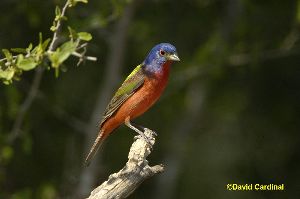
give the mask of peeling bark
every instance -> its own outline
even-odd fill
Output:
[[[118,172],[110,175],[107,181],[106,181],[92,191],[88,199],[116,199],[125,198],[129,196],[143,181],[151,177],[156,174],[160,173],[164,171],[163,165],[149,166],[146,157],[151,153],[154,142],[155,144],[154,132],[148,129],[145,129],[145,134],[150,141],[148,144],[142,137],[138,136],[135,137],[135,140],[130,149],[127,162],[125,166]]]

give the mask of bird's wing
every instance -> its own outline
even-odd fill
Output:
[[[125,80],[121,86],[117,91],[106,108],[106,109],[103,116],[99,126],[101,127],[104,122],[115,113],[118,109],[129,97],[135,93],[135,91],[143,85],[145,79],[145,75],[142,70],[142,65],[138,65],[132,72]]]

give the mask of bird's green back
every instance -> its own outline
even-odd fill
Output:
[[[100,124],[100,128],[104,122],[116,112],[120,107],[130,96],[134,94],[137,89],[142,85],[143,85],[145,79],[145,75],[143,72],[142,67],[142,63],[135,68],[125,80],[115,94],[108,105],[105,111],[101,121]]]

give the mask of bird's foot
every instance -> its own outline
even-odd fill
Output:
[[[153,130],[143,127],[144,132],[148,130],[151,131],[154,136],[155,136],[159,135]]]
[[[144,133],[148,130],[151,131],[154,136],[155,136],[159,135],[153,130],[147,128],[141,125],[136,124],[132,122],[130,123],[135,126],[135,127],[141,131],[145,132]]]
[[[126,118],[125,123],[126,127],[127,126],[139,134],[139,136],[137,136],[143,138],[146,142],[151,148],[152,150],[153,140],[149,139],[147,135],[150,133],[146,133],[150,131],[151,131],[151,134],[149,136],[151,139],[153,134],[154,136],[158,135],[153,131],[147,128],[143,127],[139,125],[134,124],[134,125],[131,123],[130,118]],[[145,133],[147,134],[146,136]],[[136,140],[136,137],[135,138]]]

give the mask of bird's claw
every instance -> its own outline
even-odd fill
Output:
[[[139,139],[137,138],[142,138],[151,148],[152,150],[152,147],[153,143],[152,145],[153,140],[151,139],[155,139],[153,137],[153,135],[156,136],[158,135],[153,131],[149,129],[136,124],[134,125],[131,124],[129,119],[125,121],[125,124],[130,128],[139,134],[139,136],[135,136],[134,139],[135,140]],[[148,135],[145,135],[145,132],[149,131],[151,131],[150,132],[146,134]],[[150,138],[146,137],[148,136],[149,133]]]
[[[154,136],[155,136],[159,135],[154,131],[150,129],[146,128],[144,128],[144,133],[146,130],[150,130]]]

